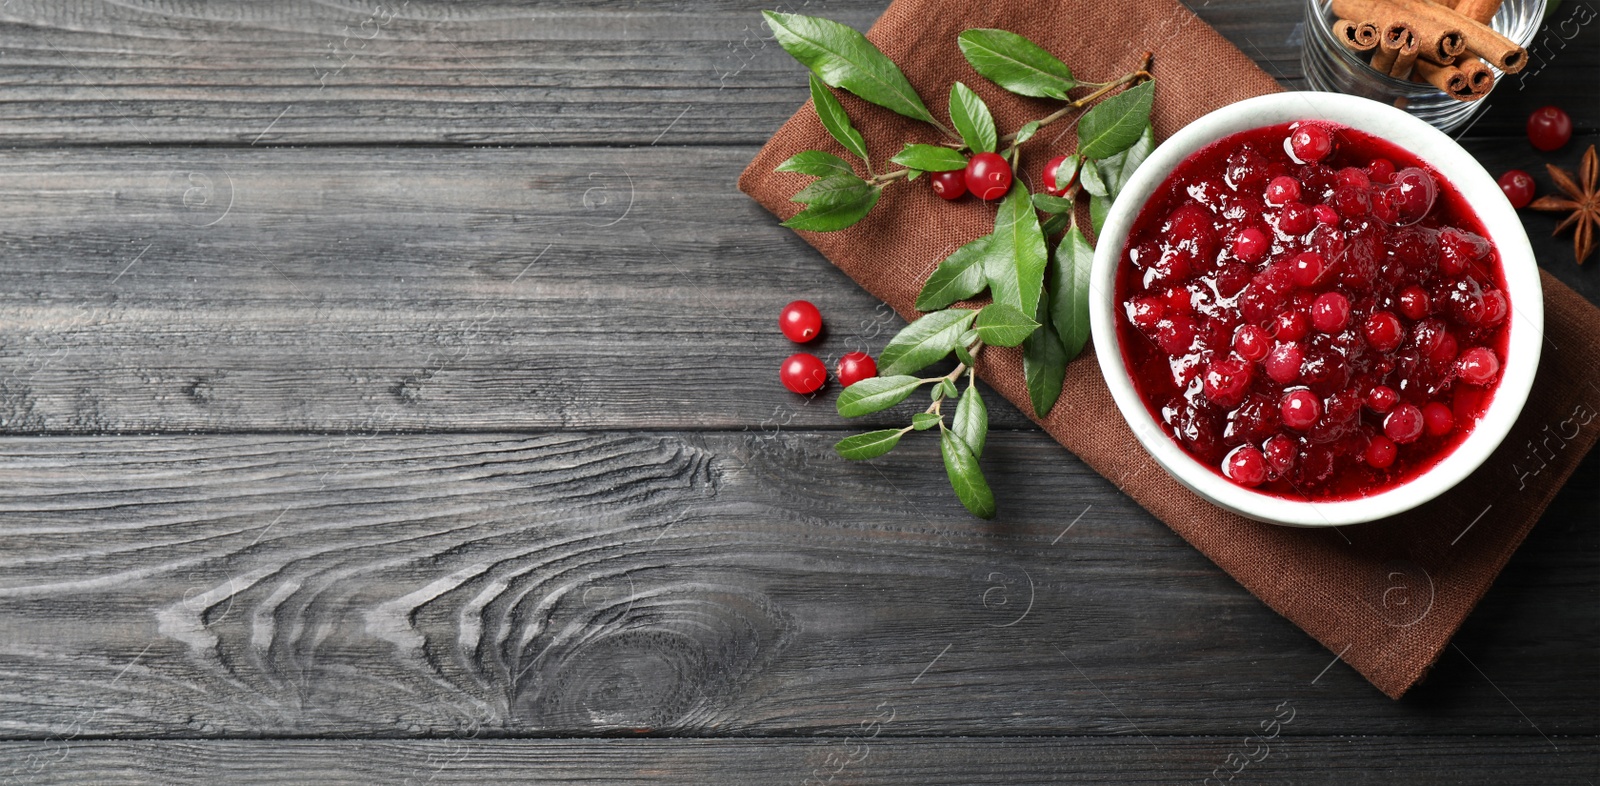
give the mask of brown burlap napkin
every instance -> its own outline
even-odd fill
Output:
[[[1482,468],[1450,493],[1399,518],[1333,530],[1294,529],[1253,522],[1211,506],[1172,479],[1141,448],[1113,404],[1095,359],[1086,354],[1070,364],[1061,400],[1042,426],[1061,443],[1213,560],[1265,603],[1302,628],[1395,699],[1421,679],[1600,432],[1600,311],[1546,274],[1546,342],[1534,390],[1513,432]],[[1144,51],[1154,51],[1157,81],[1153,125],[1159,139],[1217,107],[1281,88],[1243,54],[1174,0],[1059,0],[1049,3],[1020,0],[894,0],[868,37],[902,68],[936,114],[955,80],[981,93],[1004,131],[1053,111],[1054,105],[1009,95],[977,75],[959,54],[955,39],[963,28],[993,27],[1022,32],[1067,62],[1083,80],[1106,81],[1135,69]],[[844,232],[800,234],[838,267],[909,319],[921,284],[942,257],[992,228],[994,207],[969,199],[947,204],[922,183],[892,187],[869,217]],[[808,104],[785,124],[744,172],[738,186],[782,219],[800,210],[789,200],[810,178],[771,170],[801,149],[843,151],[828,137]],[[927,127],[843,94],[843,104],[880,162],[908,141],[939,142]],[[989,349],[981,377],[1024,412],[1030,412],[1018,350]],[[1036,172],[1048,156],[1071,151],[1077,138],[1066,122],[1045,128],[1027,153],[1025,170]]]

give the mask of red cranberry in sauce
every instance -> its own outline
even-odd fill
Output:
[[[1309,287],[1315,284],[1322,274],[1325,267],[1323,258],[1315,252],[1304,252],[1293,258],[1289,263],[1291,278],[1296,285],[1302,287]]]
[[[1321,403],[1317,396],[1309,390],[1302,388],[1285,393],[1281,403],[1281,419],[1286,426],[1303,431],[1311,428],[1321,416]]]
[[[1427,316],[1431,310],[1431,300],[1425,291],[1419,286],[1413,285],[1403,289],[1399,296],[1399,306],[1401,311],[1408,319],[1419,320]]]
[[[1425,432],[1429,437],[1439,437],[1449,433],[1454,425],[1454,418],[1450,408],[1438,402],[1431,402],[1422,408]]]
[[[1246,487],[1256,487],[1266,480],[1268,472],[1266,458],[1258,448],[1246,445],[1233,450],[1223,462],[1223,471],[1225,476]]]
[[[1323,160],[1332,152],[1334,145],[1332,133],[1327,127],[1316,123],[1303,123],[1288,137],[1287,144],[1293,156],[1301,162],[1315,162]]]
[[[1375,435],[1369,443],[1364,455],[1366,463],[1377,469],[1385,469],[1391,466],[1397,457],[1398,449],[1394,441],[1382,435]]]
[[[1310,208],[1299,202],[1289,202],[1280,209],[1277,218],[1277,228],[1286,235],[1296,236],[1303,235],[1312,230],[1316,224],[1315,218]]]
[[[1398,393],[1390,387],[1380,385],[1372,388],[1366,398],[1366,405],[1373,411],[1380,414],[1388,413],[1395,405],[1399,399]]]
[[[1303,363],[1303,351],[1298,344],[1288,343],[1278,345],[1271,350],[1265,359],[1264,366],[1267,376],[1280,384],[1288,384],[1299,378]]]
[[[1390,181],[1395,173],[1395,166],[1389,159],[1381,158],[1374,158],[1367,166],[1366,171],[1371,181],[1379,183],[1386,183]]]
[[[1235,407],[1241,402],[1248,391],[1252,380],[1252,368],[1249,362],[1237,356],[1231,356],[1213,362],[1208,366],[1203,377],[1206,396],[1212,403],[1225,408]]]
[[[1254,325],[1241,325],[1235,332],[1232,345],[1235,352],[1248,361],[1255,362],[1259,361],[1265,357],[1271,348],[1271,342],[1265,331]]]
[[[1311,321],[1318,330],[1324,333],[1336,333],[1343,330],[1349,321],[1351,310],[1349,299],[1344,295],[1337,292],[1328,292],[1316,298],[1311,309]]]
[[[1279,176],[1274,178],[1269,182],[1265,192],[1265,200],[1268,205],[1279,206],[1299,200],[1301,195],[1301,185],[1295,178],[1287,176]]]
[[[1424,419],[1420,408],[1408,403],[1403,403],[1396,406],[1387,416],[1384,421],[1384,432],[1387,437],[1401,444],[1408,444],[1418,439],[1424,431]]]
[[[1491,350],[1483,347],[1475,347],[1462,353],[1457,363],[1457,373],[1461,380],[1469,384],[1481,386],[1487,385],[1494,381],[1499,372],[1500,366],[1499,360]]]
[[[1317,204],[1312,209],[1314,217],[1318,223],[1326,225],[1336,225],[1339,221],[1339,213],[1332,207],[1325,204]]]

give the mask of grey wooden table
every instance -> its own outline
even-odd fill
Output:
[[[733,187],[737,172],[806,95],[803,73],[769,40],[752,0],[573,2],[10,0],[0,5],[0,764],[5,783],[531,782],[765,784],[927,784],[1199,781],[1248,757],[1236,782],[1577,783],[1600,781],[1600,455],[1587,459],[1421,688],[1391,702],[1007,407],[996,406],[989,471],[1005,507],[993,524],[968,518],[949,493],[929,439],[869,466],[837,461],[829,449],[844,427],[826,398],[807,402],[778,388],[776,311],[795,296],[817,301],[831,322],[823,356],[881,347],[898,320]],[[1567,163],[1600,137],[1600,29],[1592,0],[1567,0],[1526,78],[1502,87],[1462,141],[1493,170]],[[1299,85],[1297,2],[1211,1],[1194,8],[1287,85]],[[1536,155],[1519,134],[1528,109],[1554,100],[1574,113],[1580,137],[1554,156]],[[1527,217],[1543,265],[1596,301],[1597,271],[1577,269],[1550,216]],[[865,28],[883,8],[879,2],[781,4]],[[1245,737],[1288,716],[1265,754]]]

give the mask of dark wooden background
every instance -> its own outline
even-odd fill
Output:
[[[843,432],[830,398],[798,399],[777,386],[776,365],[792,349],[773,325],[782,303],[805,296],[830,320],[823,356],[880,348],[899,321],[734,188],[735,175],[806,95],[804,74],[768,37],[752,0],[577,2],[7,0],[0,7],[0,781],[7,783],[530,782],[757,784],[929,784],[1199,781],[1248,757],[1237,782],[1592,783],[1600,778],[1600,455],[1587,459],[1421,688],[1392,702],[1001,403],[987,464],[1003,506],[995,523],[970,519],[950,495],[931,439],[866,466],[835,459],[829,447]],[[1463,141],[1492,170],[1573,162],[1600,134],[1600,32],[1594,0],[1566,0],[1525,79],[1503,84]],[[1216,0],[1190,5],[1288,86],[1299,86],[1299,3]],[[1598,301],[1598,271],[1577,269],[1550,216],[1527,216],[1543,266]],[[1538,155],[1519,131],[1530,108],[1560,102],[1580,126],[1572,146]],[[883,2],[778,4],[866,28]],[[1292,714],[1265,750],[1245,737]]]

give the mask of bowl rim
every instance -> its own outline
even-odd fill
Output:
[[[1215,505],[1259,521],[1298,527],[1340,526],[1385,518],[1423,504],[1462,482],[1494,452],[1512,428],[1531,390],[1543,343],[1543,300],[1539,269],[1520,219],[1488,172],[1449,136],[1399,108],[1367,99],[1338,93],[1291,91],[1255,97],[1224,106],[1190,123],[1159,144],[1133,174],[1109,212],[1098,239],[1091,275],[1090,317],[1094,344],[1101,370],[1119,410],[1141,444],[1172,477]],[[1351,500],[1312,502],[1275,497],[1238,486],[1201,464],[1163,432],[1139,396],[1126,369],[1115,324],[1115,275],[1132,222],[1174,167],[1194,152],[1233,133],[1296,120],[1321,120],[1360,130],[1405,148],[1445,176],[1468,201],[1500,253],[1508,300],[1511,304],[1510,329],[1500,382],[1488,409],[1471,434],[1448,455],[1414,479],[1378,494]]]

